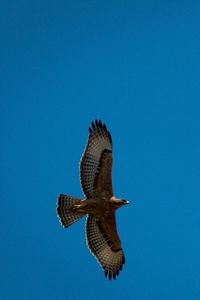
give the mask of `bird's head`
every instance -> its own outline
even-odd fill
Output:
[[[113,196],[114,197],[110,197],[112,198],[110,199],[112,204],[115,208],[116,209],[122,206],[129,204],[129,202],[123,199],[117,199],[117,198]]]

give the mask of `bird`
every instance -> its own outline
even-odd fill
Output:
[[[110,279],[116,279],[125,263],[125,258],[120,239],[117,231],[116,222],[116,210],[121,207],[128,204],[129,202],[123,199],[119,199],[114,196],[112,185],[112,137],[105,124],[100,120],[94,120],[89,127],[89,133],[88,140],[79,164],[80,174],[80,182],[85,198],[83,199],[64,194],[59,194],[57,201],[57,213],[60,223],[65,229],[85,216],[86,216],[86,223],[85,227],[86,239],[86,244],[99,263],[103,270],[106,277]]]

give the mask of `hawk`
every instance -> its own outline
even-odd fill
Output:
[[[116,277],[122,269],[125,259],[116,225],[115,211],[120,207],[128,204],[128,201],[122,199],[118,199],[113,195],[112,180],[112,140],[111,135],[106,126],[99,120],[91,123],[91,127],[89,127],[89,134],[88,141],[80,162],[80,180],[83,192],[85,196],[85,200],[68,195],[60,194],[58,197],[57,208],[57,212],[60,222],[65,228],[71,225],[86,215],[86,241],[89,249],[96,258],[104,271],[105,276],[108,276],[109,279],[115,279]]]

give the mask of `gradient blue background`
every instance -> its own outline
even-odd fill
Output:
[[[200,1],[77,1],[35,1],[1,1],[0,16],[0,116],[1,129],[0,240],[0,299],[59,299],[117,299],[151,300],[182,299],[200,299],[200,9]],[[114,143],[114,156],[113,179],[115,195],[129,200],[131,204],[117,212],[118,228],[126,257],[126,265],[116,281],[108,281],[85,245],[84,220],[65,230],[60,226],[55,212],[57,195],[61,193],[69,193],[76,196],[82,196],[79,180],[79,160],[86,142],[88,126],[97,117],[106,123],[112,134]]]

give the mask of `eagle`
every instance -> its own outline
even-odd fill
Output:
[[[85,196],[83,200],[79,198],[63,194],[58,195],[57,208],[57,214],[61,223],[64,228],[68,227],[86,215],[86,243],[92,254],[94,255],[104,271],[105,276],[111,279],[115,279],[125,263],[125,257],[121,246],[121,242],[117,230],[115,213],[117,209],[129,203],[127,200],[116,198],[113,193],[112,182],[112,140],[111,135],[106,126],[99,120],[94,120],[89,128],[89,135],[87,143],[80,162],[80,180],[82,189]]]

